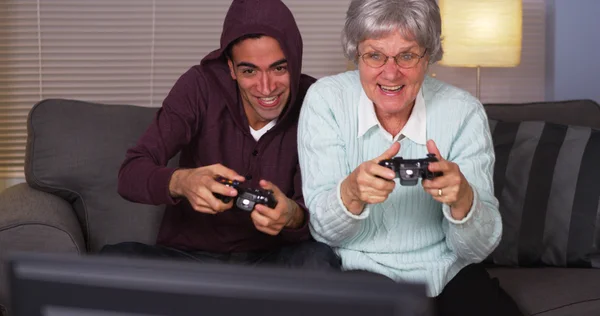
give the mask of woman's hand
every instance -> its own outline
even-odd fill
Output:
[[[437,201],[447,204],[451,207],[451,214],[454,219],[460,220],[466,217],[472,205],[474,196],[472,188],[460,170],[459,166],[455,163],[443,159],[434,141],[430,139],[427,143],[428,152],[436,155],[438,162],[430,163],[428,169],[433,172],[443,172],[442,176],[437,177],[432,180],[426,180],[422,181],[423,188]]]
[[[393,190],[395,186],[393,179],[395,178],[395,172],[388,168],[378,165],[379,161],[392,158],[399,152],[400,146],[399,142],[394,142],[391,147],[378,157],[374,159],[361,164],[349,175],[343,181],[341,185],[341,197],[345,207],[353,214],[357,215],[361,214],[364,208],[365,204],[374,204],[383,202]]]

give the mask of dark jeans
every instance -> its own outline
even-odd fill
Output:
[[[255,266],[258,265],[273,265],[292,268],[303,268],[323,270],[333,269],[334,270],[339,270],[341,265],[341,261],[329,246],[315,241],[307,241],[283,247],[273,251],[265,252],[216,253],[201,251],[184,251],[168,247],[150,245],[134,242],[126,242],[113,245],[106,245],[101,249],[100,254],[107,255],[148,258],[151,259],[169,259],[193,261],[207,263],[221,263],[242,264]]]
[[[436,316],[452,316],[456,315],[465,316],[522,316],[523,314],[509,295],[499,286],[499,281],[495,278],[491,278],[486,269],[481,264],[471,264],[462,269],[445,287],[440,295],[432,299]],[[376,278],[386,278],[393,283],[393,281],[385,276],[378,274],[360,270],[362,271],[349,271],[347,272],[361,274],[370,274]]]
[[[471,264],[462,269],[445,287],[441,294],[435,298],[435,303],[439,316],[451,316],[455,315],[468,316],[472,315],[507,316],[519,316],[523,315],[514,301],[500,286],[497,278],[491,278],[484,266],[479,264]]]

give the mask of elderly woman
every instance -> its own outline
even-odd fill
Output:
[[[310,211],[310,228],[315,239],[333,246],[341,258],[344,270],[361,270],[384,275],[396,281],[425,283],[441,315],[520,315],[519,308],[478,263],[488,256],[499,243],[503,231],[497,200],[493,195],[492,172],[495,159],[486,115],[480,102],[467,92],[426,76],[428,66],[442,58],[440,12],[435,0],[353,0],[350,5],[343,33],[343,48],[347,57],[355,61],[359,71],[352,71],[321,79],[310,88],[305,99],[300,118],[298,137],[304,196]],[[429,164],[429,171],[444,173],[431,180],[423,180],[420,186],[401,185],[392,170],[377,164],[382,160],[400,156],[407,159],[425,158],[428,153],[434,153],[440,161]]]

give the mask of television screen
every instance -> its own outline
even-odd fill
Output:
[[[34,254],[23,254],[13,255],[9,262],[12,308],[14,316],[69,316],[73,315],[94,316],[126,315],[130,316],[183,315],[288,316],[303,315],[326,316],[340,315],[349,316],[370,316],[383,315],[422,316],[431,315],[431,305],[425,294],[425,285],[396,283],[386,279],[351,273],[329,272],[271,267],[256,267],[222,264],[207,264],[93,256]]]

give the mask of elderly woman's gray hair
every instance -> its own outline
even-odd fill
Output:
[[[345,56],[351,60],[357,62],[357,52],[358,44],[367,39],[375,39],[383,37],[396,30],[400,31],[407,40],[415,40],[421,47],[426,48],[430,57],[429,62],[431,64],[441,60],[443,53],[441,42],[441,20],[439,8],[435,0],[352,0],[346,15],[346,21],[342,35],[342,43]]]

